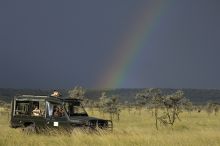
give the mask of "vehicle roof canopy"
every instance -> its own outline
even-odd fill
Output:
[[[59,102],[79,102],[83,100],[79,99],[75,99],[67,97],[62,97],[62,98],[60,97],[56,98],[58,97],[47,96],[43,96],[27,95],[18,95],[20,96],[15,96],[14,99],[18,101],[44,101]]]

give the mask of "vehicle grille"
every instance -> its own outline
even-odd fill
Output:
[[[89,122],[89,126],[92,128],[98,128],[102,129],[111,128],[113,127],[112,122],[113,121],[105,120],[90,120]]]

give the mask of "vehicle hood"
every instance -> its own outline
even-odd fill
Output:
[[[107,120],[94,117],[84,116],[73,116],[69,118],[71,119],[70,120],[74,123],[87,123],[89,121],[109,121]]]

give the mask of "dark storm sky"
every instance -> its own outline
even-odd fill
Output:
[[[20,1],[0,0],[0,87],[5,88],[69,88],[78,85],[88,88],[96,88],[96,83],[107,68],[117,50],[116,45],[126,33],[133,22],[133,17],[138,15],[139,9],[145,5],[150,5],[151,1],[143,0],[94,0],[62,1],[54,0]],[[120,87],[126,88],[145,87],[180,88],[220,88],[220,0],[176,0],[178,1],[167,0],[167,6],[161,15],[158,23],[154,28],[146,41],[145,48],[141,51],[127,74],[127,76]]]

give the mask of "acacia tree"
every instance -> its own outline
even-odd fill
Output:
[[[101,97],[99,99],[98,108],[100,113],[102,113],[104,117],[104,109],[103,111],[105,105],[104,105],[107,98],[106,93],[104,92],[102,92]]]
[[[87,99],[87,106],[90,110],[93,115],[94,113],[94,108],[96,105],[95,101],[93,100]]]
[[[146,89],[145,92],[146,93],[142,95],[145,99],[149,101],[151,105],[154,110],[155,123],[156,128],[158,129],[158,121],[160,118],[158,114],[160,106],[161,107],[162,107],[162,103],[161,100],[162,102],[161,90],[156,88],[149,88],[151,89]]]
[[[174,124],[176,119],[179,119],[180,121],[179,115],[182,111],[183,106],[186,105],[186,102],[183,91],[182,91],[179,90],[174,93],[170,95],[165,96],[163,100],[163,103],[166,110],[166,112],[165,116],[160,119],[163,123],[163,124],[168,125],[169,123],[172,127],[173,125]]]
[[[108,113],[110,116],[111,121],[114,117],[114,115],[116,115],[118,120],[120,119],[120,109],[118,98],[116,96],[108,97],[106,95],[104,91],[99,99],[99,107],[100,113],[101,111],[104,115],[104,113]]]
[[[208,114],[209,115],[214,112],[214,115],[217,115],[218,111],[219,111],[220,103],[210,102],[208,102],[206,108],[206,110]]]
[[[104,109],[103,107],[104,112],[109,113],[111,121],[113,119],[115,115],[116,115],[118,122],[120,119],[120,111],[121,111],[119,107],[120,107],[118,99],[116,96],[112,96],[112,97],[106,99],[104,103]]]
[[[85,89],[84,88],[80,86],[78,86],[74,87],[74,88],[69,90],[68,93],[70,98],[80,99],[84,99],[85,91]]]
[[[145,106],[147,102],[146,98],[147,99],[145,95],[145,93],[137,93],[135,97],[135,106],[136,110],[140,111],[139,112],[139,115],[141,115],[141,111],[144,106]]]
[[[163,96],[161,91],[160,89],[156,89],[152,88],[150,89],[146,89],[144,93],[141,94],[147,101],[148,99],[151,105],[154,109],[155,125],[157,130],[158,128],[158,122],[166,126],[169,125],[173,126],[177,118],[178,119],[180,120],[179,115],[182,110],[181,110],[188,100],[184,97],[184,95],[183,91],[178,90],[178,91],[170,95],[165,95]]]
[[[127,108],[129,114],[129,116],[132,109],[132,107],[131,103],[130,103],[127,101],[124,102],[125,108]]]
[[[183,102],[184,104],[184,108],[187,112],[191,113],[194,109],[192,102],[188,99],[185,98],[185,101]]]

